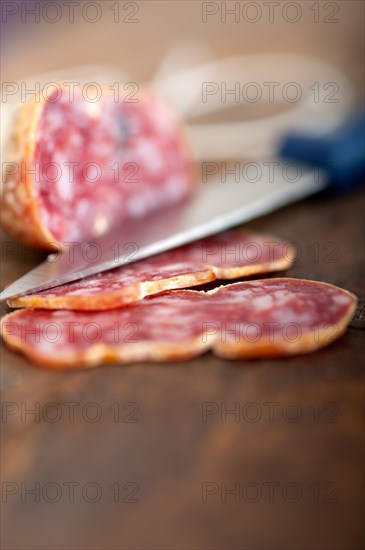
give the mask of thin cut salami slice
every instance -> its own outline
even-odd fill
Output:
[[[275,237],[245,231],[231,230],[144,260],[140,261],[46,291],[10,300],[9,305],[13,307],[26,307],[52,309],[97,310],[113,309],[140,300],[144,297],[170,289],[186,288],[206,283],[218,279],[231,279],[276,271],[290,267],[296,253],[293,246]]]
[[[92,367],[104,362],[170,361],[191,358],[209,350],[220,356],[230,358],[248,358],[272,356],[283,356],[308,353],[330,343],[343,334],[354,312],[357,299],[351,293],[329,284],[312,281],[279,278],[235,283],[206,292],[187,290],[168,291],[162,294],[148,297],[137,304],[106,312],[84,312],[37,310],[25,309],[11,313],[2,319],[2,334],[8,346],[23,353],[37,363],[51,367],[75,368],[79,366]]]
[[[70,101],[69,90],[61,87],[45,98],[41,95],[23,105],[19,110],[9,146],[2,203],[2,223],[7,231],[23,242],[47,249],[56,249],[65,244],[99,236],[124,219],[140,217],[152,211],[177,203],[190,195],[194,187],[194,179],[186,143],[180,126],[166,106],[150,93],[140,93],[131,101],[122,97],[118,103],[109,89],[103,87],[100,97],[91,100],[79,92]]]

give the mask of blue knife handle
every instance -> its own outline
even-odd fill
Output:
[[[325,169],[329,175],[329,183],[336,191],[345,191],[365,182],[365,113],[364,111],[334,132],[323,137],[315,137],[308,134],[290,134],[282,141],[279,153],[284,158],[295,160]]]

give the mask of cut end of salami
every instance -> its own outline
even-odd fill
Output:
[[[20,108],[14,130],[10,140],[2,201],[2,224],[7,231],[23,242],[47,249],[56,249],[61,245],[99,236],[125,219],[140,217],[150,212],[176,203],[190,195],[194,187],[192,167],[182,129],[165,105],[150,93],[139,93],[133,99],[116,101],[110,90],[103,88],[101,97],[92,101],[76,91],[72,102],[66,92],[60,95],[61,88],[46,99],[40,97],[27,103]]]
[[[232,279],[273,272],[289,268],[295,258],[295,250],[292,245],[275,237],[246,231],[232,230],[178,248],[159,255],[111,270],[106,272],[35,294],[9,300],[9,305],[16,308],[25,307],[52,309],[92,310],[97,311],[118,308],[166,290],[184,288],[200,285],[219,279]]]
[[[278,357],[308,353],[331,343],[343,334],[353,315],[357,300],[351,293],[326,283],[287,278],[278,278],[234,283],[206,292],[187,290],[175,290],[148,297],[136,304],[106,312],[57,311],[25,309],[11,313],[2,319],[2,336],[8,346],[23,353],[33,361],[52,368],[64,368],[93,367],[105,362],[127,363],[145,361],[173,361],[197,356],[209,350],[219,356],[229,358],[247,358]]]

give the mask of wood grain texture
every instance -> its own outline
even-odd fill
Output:
[[[253,550],[292,549],[358,549],[362,543],[364,428],[363,424],[364,394],[363,360],[364,344],[364,317],[360,307],[345,336],[331,346],[309,356],[282,360],[223,361],[208,354],[191,361],[168,365],[109,366],[90,371],[58,373],[42,370],[29,364],[25,359],[2,348],[1,378],[3,390],[2,432],[3,548],[64,550],[165,549]],[[361,226],[364,190],[339,198],[323,193],[247,225],[253,230],[270,232],[297,244],[301,256],[287,275],[326,281],[346,288],[363,299],[362,288],[364,264]],[[2,264],[5,285],[41,260],[35,252],[22,259],[18,253]],[[73,503],[66,483],[75,481]],[[39,502],[25,490],[38,488]],[[239,416],[224,412],[239,406]],[[40,415],[26,414],[26,409],[38,409]],[[116,482],[120,487],[119,502],[115,501]],[[97,491],[101,492],[99,501],[92,503]],[[137,491],[134,502],[124,502]],[[225,488],[239,493],[225,495]],[[74,421],[68,412],[73,408]]]

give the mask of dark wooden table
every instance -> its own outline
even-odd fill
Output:
[[[1,379],[3,390],[2,441],[2,545],[3,549],[50,550],[168,549],[313,550],[356,550],[363,545],[364,374],[364,310],[360,308],[344,338],[312,355],[284,360],[226,361],[208,354],[191,361],[172,364],[141,364],[130,366],[107,366],[88,371],[54,372],[36,368],[25,359],[3,348]],[[361,297],[364,268],[362,227],[364,190],[345,197],[317,196],[255,221],[248,226],[297,242],[301,257],[287,275],[326,281],[345,287]],[[2,264],[4,285],[20,275],[41,259],[35,253],[25,258],[19,252]]]

